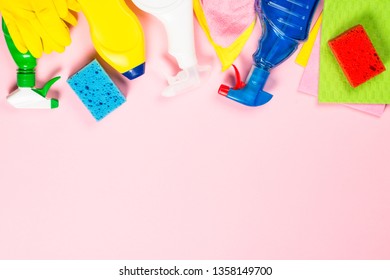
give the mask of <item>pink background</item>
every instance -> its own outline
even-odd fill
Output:
[[[166,40],[162,26],[151,16],[140,13],[147,37],[147,75],[131,83],[110,72],[127,97],[128,102],[101,122],[97,124],[66,83],[66,78],[95,57],[88,35],[88,29],[84,18],[80,18],[80,25],[72,31],[73,45],[64,53],[44,57],[39,61],[38,85],[57,74],[64,76],[53,89],[60,97],[60,108],[54,111],[15,110],[6,103],[5,97],[15,86],[15,67],[1,38],[0,49],[1,98],[0,105],[0,259],[390,259],[390,115],[387,110],[381,119],[342,106],[318,105],[316,99],[297,92],[303,69],[294,63],[294,57],[273,71],[266,89],[275,95],[271,103],[259,108],[248,108],[216,95],[221,82],[232,84],[232,70],[221,74],[219,63],[211,47],[196,23],[197,49],[200,63],[213,65],[211,77],[196,91],[171,99],[161,98],[160,93],[165,85],[164,73],[173,73],[177,67],[166,54]],[[261,29],[258,25],[237,64],[246,76]]]

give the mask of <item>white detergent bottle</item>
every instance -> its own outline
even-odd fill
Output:
[[[153,15],[160,20],[163,24],[167,33],[168,39],[168,45],[169,53],[176,58],[179,66],[182,70],[175,76],[168,79],[168,87],[163,91],[162,95],[168,97],[174,96],[180,93],[188,91],[193,89],[200,85],[200,72],[210,71],[210,66],[199,66],[196,55],[195,46],[193,16],[193,4],[192,0],[133,0],[133,3],[142,10]]]

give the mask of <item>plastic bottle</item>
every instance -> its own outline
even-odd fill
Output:
[[[3,19],[2,26],[6,42],[9,50],[14,60],[18,67],[17,78],[17,83],[18,89],[9,95],[7,98],[8,103],[17,108],[44,109],[53,109],[58,107],[59,103],[57,99],[45,99],[50,88],[60,77],[52,78],[43,88],[39,89],[35,88],[36,79],[35,68],[37,66],[37,62],[36,58],[32,56],[30,52],[24,54],[18,51],[8,31],[6,24]]]
[[[162,22],[168,35],[169,53],[176,58],[179,66],[182,70],[174,77],[168,79],[169,86],[163,91],[163,95],[168,97],[177,95],[179,93],[193,89],[200,84],[200,72],[206,71],[210,68],[206,66],[199,66],[198,63],[195,50],[193,15],[193,0],[133,0],[133,3],[142,10],[153,15]]]
[[[221,85],[219,92],[220,94],[245,105],[250,106],[260,106],[270,101],[272,95],[262,90],[270,74],[270,70],[284,61],[297,49],[299,43],[307,39],[311,21],[319,0],[256,0],[255,4],[255,8],[262,22],[263,33],[259,42],[259,46],[253,57],[254,64],[251,70],[246,83],[244,83],[239,80],[237,85],[232,89],[225,85]],[[239,78],[239,73],[235,67],[237,78]]]
[[[110,65],[129,79],[134,79],[144,74],[145,70],[145,50],[143,29],[136,15],[133,13],[124,0],[78,0],[81,6],[82,11],[86,17],[90,27],[90,31],[93,43],[96,50],[103,59]]]

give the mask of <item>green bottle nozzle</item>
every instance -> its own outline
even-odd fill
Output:
[[[44,98],[46,98],[47,95],[50,89],[54,83],[58,81],[61,77],[59,76],[56,77],[48,81],[43,87],[38,89],[34,88],[32,90]],[[59,106],[59,101],[56,99],[51,99],[50,108],[53,109],[58,108]]]
[[[46,98],[47,95],[50,89],[54,83],[58,81],[61,77],[59,76],[56,77],[50,80],[45,84],[43,88],[38,88],[40,89],[34,88],[33,91],[35,92],[45,98]]]
[[[31,88],[35,86],[35,69],[37,65],[37,61],[35,57],[32,56],[30,52],[24,53],[19,52],[14,43],[8,30],[6,23],[3,18],[2,23],[2,27],[7,45],[11,55],[13,59],[19,68],[17,74],[17,83],[18,87],[29,87]]]
[[[17,74],[17,85],[19,89],[32,89],[29,91],[24,90],[23,92],[17,90],[14,94],[10,95],[20,94],[20,98],[15,96],[13,98],[8,100],[11,104],[18,108],[58,108],[58,99],[47,100],[46,97],[52,85],[60,79],[60,77],[56,77],[47,82],[44,87],[39,89],[35,88],[36,80],[36,76],[35,69],[37,65],[37,60],[30,52],[22,53],[17,49],[12,39],[4,19],[2,21],[2,27],[8,48],[13,59],[18,67]],[[33,96],[36,93],[41,97]],[[18,105],[23,104],[23,107]]]

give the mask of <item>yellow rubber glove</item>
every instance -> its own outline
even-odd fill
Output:
[[[11,36],[18,50],[23,53],[30,51],[34,57],[39,58],[42,54],[42,52],[49,53],[52,51],[62,52],[71,42],[69,29],[65,22],[73,25],[77,24],[77,20],[70,11],[80,12],[80,6],[76,0],[0,0],[0,10],[7,25]]]

